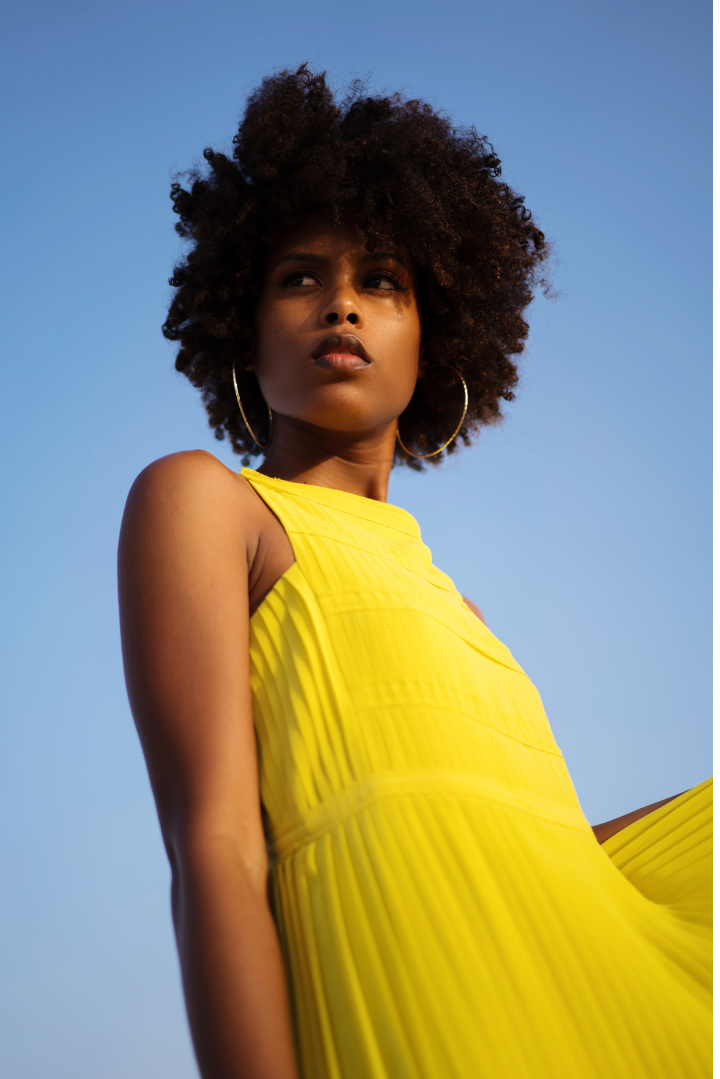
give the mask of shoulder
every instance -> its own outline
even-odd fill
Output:
[[[138,475],[131,488],[128,498],[128,507],[139,504],[149,507],[163,504],[181,510],[203,510],[211,512],[214,507],[228,514],[235,513],[245,515],[255,509],[259,499],[246,479],[227,467],[209,452],[201,449],[170,454],[151,463]]]
[[[121,541],[143,534],[159,539],[180,533],[204,534],[219,539],[221,535],[252,532],[257,526],[257,496],[247,481],[206,451],[195,450],[175,453],[154,461],[139,474],[130,489],[123,519]]]
[[[213,455],[203,450],[190,450],[167,455],[151,463],[138,476],[132,485],[129,497],[152,498],[180,496],[195,499],[209,499],[219,493],[231,498],[248,499],[251,492],[250,486],[244,478],[228,468]]]

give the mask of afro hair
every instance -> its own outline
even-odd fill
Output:
[[[529,328],[523,315],[538,284],[548,287],[540,271],[549,247],[522,198],[500,179],[500,162],[488,141],[473,128],[459,129],[427,103],[400,96],[368,96],[364,82],[355,82],[343,101],[336,100],[324,76],[304,66],[266,78],[250,98],[230,155],[205,149],[206,168],[189,173],[187,187],[174,182],[171,193],[179,233],[190,245],[170,280],[175,291],[162,332],[180,345],[175,366],[201,391],[211,426],[220,440],[227,435],[246,465],[260,450],[240,418],[231,381],[234,364],[249,423],[263,440],[267,434],[267,409],[254,373],[244,370],[253,353],[254,317],[268,247],[295,221],[320,208],[337,227],[350,215],[364,235],[369,252],[388,242],[404,247],[415,260],[423,328],[424,375],[399,423],[404,444],[422,455],[441,447],[457,424],[463,400],[455,371],[462,373],[469,391],[469,408],[460,432],[443,453],[429,459],[434,463],[501,415],[501,401],[512,401],[519,374],[513,358],[522,352]],[[394,461],[422,469],[424,463],[397,446]]]

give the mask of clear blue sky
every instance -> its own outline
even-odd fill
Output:
[[[205,145],[228,146],[248,91],[270,70],[308,59],[341,82],[351,74],[371,75],[374,85],[426,98],[490,136],[513,183],[555,243],[557,300],[536,302],[520,395],[504,423],[446,468],[429,476],[396,475],[390,499],[415,513],[438,562],[477,603],[539,687],[586,812],[593,823],[686,788],[710,773],[709,447],[710,397],[710,5],[693,0],[481,0],[244,4],[214,0],[30,1],[3,11],[2,257],[2,568],[3,647],[1,775],[2,855],[0,1075],[12,1079],[187,1079],[196,1075],[184,1022],[168,912],[168,876],[143,764],[124,694],[118,639],[114,575],[116,538],[125,497],[134,476],[151,459],[182,448],[205,447],[231,464],[229,451],[211,437],[195,392],[174,372],[172,349],[161,336],[171,262],[178,251],[168,196],[170,172],[196,161]]]

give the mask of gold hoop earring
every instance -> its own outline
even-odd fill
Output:
[[[408,450],[401,440],[399,433],[399,426],[396,432],[396,438],[398,443],[405,453],[412,457],[419,458],[428,458],[437,455],[449,445],[456,437],[460,431],[466,416],[468,408],[469,398],[468,390],[466,382],[460,371],[456,368],[451,368],[461,381],[463,386],[464,400],[462,414],[459,422],[453,433],[447,441],[437,449],[431,452],[423,454],[418,454]]]
[[[267,443],[261,443],[255,435],[249,423],[243,408],[236,377],[235,365],[233,365],[232,372],[234,390],[241,415],[246,426],[250,434],[257,446],[264,450],[268,448],[272,440],[273,426],[273,416],[271,408],[267,405],[269,417],[269,431]]]

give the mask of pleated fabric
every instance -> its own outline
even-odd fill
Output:
[[[537,691],[506,648],[468,609],[449,578],[435,567],[414,518],[397,507],[336,490],[272,479],[245,468],[242,474],[278,517],[290,538],[296,559],[251,619],[251,675],[274,911],[286,963],[301,1074],[304,1079],[691,1079],[710,1075],[710,780],[599,846],[581,808]]]

